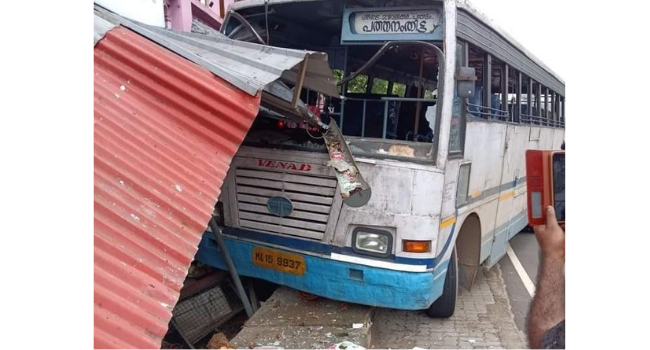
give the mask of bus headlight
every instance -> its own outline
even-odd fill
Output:
[[[367,254],[385,257],[390,255],[392,248],[392,236],[390,232],[381,230],[360,227],[354,228],[352,239],[352,246],[354,251],[361,254]]]

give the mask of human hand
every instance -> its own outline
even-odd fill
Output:
[[[548,205],[546,213],[546,225],[541,225],[533,227],[536,238],[540,246],[542,252],[542,256],[546,258],[558,258],[564,260],[565,256],[565,235],[564,228],[559,225],[557,221],[554,208]]]

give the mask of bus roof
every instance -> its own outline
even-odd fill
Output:
[[[558,74],[553,71],[540,60],[531,53],[522,45],[497,25],[488,17],[476,8],[467,0],[451,0],[455,1],[457,8],[464,10],[485,24],[497,34],[503,37],[508,42],[539,66],[556,79],[561,82],[562,85],[566,85],[564,81]],[[323,1],[324,0],[245,0],[232,3],[228,9],[235,11],[248,8],[263,6],[267,1],[269,5],[276,4]],[[402,0],[402,2],[409,2],[409,0]]]
[[[536,64],[560,81],[563,85],[565,84],[564,80],[556,73],[553,71],[540,60],[526,49],[525,47],[509,35],[506,31],[502,29],[483,13],[476,8],[467,0],[455,0],[458,8],[462,9],[469,13],[488,26],[507,41],[513,45]],[[297,0],[288,0],[292,2]]]

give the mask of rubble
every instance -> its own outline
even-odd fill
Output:
[[[229,345],[229,341],[224,333],[215,333],[210,340],[207,345],[207,349],[232,349]]]

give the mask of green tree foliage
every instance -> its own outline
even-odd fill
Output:
[[[364,75],[359,75],[359,76],[347,83],[347,93],[365,93],[368,80],[368,76]],[[375,94],[387,94],[388,86],[388,81],[386,80],[375,78],[371,92]],[[394,83],[392,93],[400,97],[404,97],[406,90],[406,84]],[[343,70],[334,69],[333,71],[337,81],[341,81],[343,78]],[[431,97],[430,90],[426,96],[429,98]]]
[[[385,95],[387,94],[388,86],[388,81],[386,80],[376,78],[375,80],[374,78],[373,86],[371,92],[374,94],[380,94]]]
[[[404,84],[399,83],[395,83],[393,87],[393,94],[394,94],[400,97],[405,97],[406,89],[406,85]]]
[[[347,83],[347,93],[365,93],[366,86],[369,78],[365,75],[360,75]],[[341,81],[343,78],[343,71],[336,69],[332,71],[337,79],[337,81]]]

